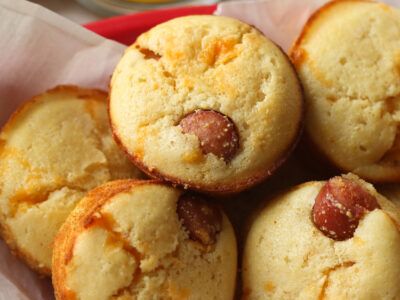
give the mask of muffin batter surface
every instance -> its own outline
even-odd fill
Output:
[[[70,86],[60,86],[34,98],[21,107],[11,118],[0,133],[0,228],[3,237],[13,250],[39,272],[50,275],[53,239],[59,228],[75,205],[84,195],[86,191],[112,179],[135,177],[139,176],[139,171],[129,162],[118,148],[112,138],[108,123],[106,104],[106,93],[96,90],[91,90]]]
[[[309,182],[296,187],[270,201],[255,217],[246,241],[243,265],[244,299],[386,299],[396,299],[400,297],[400,259],[398,255],[400,248],[400,208],[376,192],[373,186],[350,175],[344,176],[358,183],[376,198],[381,208],[366,213],[358,225],[352,237],[342,241],[337,241],[325,235],[313,223],[311,213],[315,199],[326,182]]]
[[[309,20],[291,52],[291,57],[297,69],[304,88],[307,108],[306,121],[306,131],[315,147],[336,166],[345,171],[350,171],[368,180],[377,182],[398,181],[400,177],[400,141],[399,136],[400,104],[400,11],[382,4],[366,1],[334,1],[321,9]]]
[[[232,300],[235,288],[236,268],[236,244],[233,230],[226,216],[211,206],[202,201],[198,202],[178,190],[156,181],[115,181],[102,186],[88,193],[87,197],[79,203],[58,234],[53,259],[54,270],[53,278],[57,299],[79,299],[83,300],[122,299],[199,299]],[[193,207],[187,203],[195,203]]]

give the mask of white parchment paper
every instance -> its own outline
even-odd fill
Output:
[[[284,50],[287,51],[300,32],[303,26],[311,14],[317,9],[330,0],[265,0],[261,1],[251,0],[249,1],[240,1],[226,2],[219,5],[215,14],[233,17],[255,26]]]
[[[84,86],[107,89],[109,78],[125,47],[115,42],[107,40],[33,3],[20,0],[0,0],[0,126],[5,122],[12,112],[25,100],[58,84],[76,84]],[[21,262],[12,256],[5,244],[0,239],[0,300],[28,299],[32,300],[53,299],[53,293],[50,280],[41,278],[31,271]]]
[[[111,74],[116,63],[120,57],[125,47],[117,43],[107,40],[52,12],[30,2],[21,0],[0,0],[0,126],[11,112],[23,101],[49,88],[62,83],[78,84],[91,87],[106,88]]]
[[[233,17],[255,26],[284,50],[288,51],[298,35],[301,31],[302,27],[314,11],[330,0],[248,0],[239,1],[225,2],[220,4],[215,14],[220,15]],[[400,7],[400,0],[380,0],[380,1],[396,7]]]
[[[117,43],[104,39],[72,22],[30,2],[19,0],[0,0],[0,126],[5,122],[12,112],[25,100],[58,84],[70,84],[107,89],[109,78],[125,47]],[[224,2],[219,5],[216,14],[235,17],[255,26],[280,46],[287,51],[310,15],[328,0],[267,0],[261,1],[249,0],[251,1]],[[50,280],[39,277],[11,254],[5,244],[0,239],[0,300],[48,300],[53,298]],[[390,4],[400,7],[400,0],[386,0]]]

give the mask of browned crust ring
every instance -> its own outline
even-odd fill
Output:
[[[359,176],[366,181],[371,182],[375,184],[392,183],[398,183],[400,180],[400,171],[392,176],[378,177],[369,176],[365,174],[358,174],[352,170],[348,170],[340,166],[331,159],[315,141],[311,138],[309,134],[305,131],[301,140],[300,145],[300,154],[304,161],[324,177],[328,178],[339,174],[343,174],[351,172]],[[392,170],[395,170],[399,168],[393,167]]]

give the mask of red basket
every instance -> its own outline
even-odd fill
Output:
[[[137,37],[137,36],[158,24],[177,17],[189,15],[197,15],[212,14],[216,9],[216,4],[212,5],[204,6],[193,6],[174,8],[156,10],[121,16],[110,18],[87,24],[84,26],[87,28],[106,38],[114,40],[124,44],[129,45],[133,43]]]

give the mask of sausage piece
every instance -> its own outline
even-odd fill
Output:
[[[335,240],[341,241],[352,238],[361,218],[368,212],[380,207],[376,198],[356,182],[342,177],[333,177],[323,186],[316,198],[312,211],[312,220],[316,227],[326,236]]]
[[[222,215],[218,207],[210,203],[201,196],[196,194],[183,194],[179,199],[177,205],[177,213],[182,224],[188,232],[190,239],[199,242],[205,246],[209,246],[215,244],[217,239],[217,234],[221,231],[222,219]]]
[[[200,142],[200,146],[204,154],[212,153],[226,162],[229,162],[235,155],[239,147],[239,136],[235,124],[226,116],[218,112],[210,110],[196,110],[196,111],[187,115],[180,121],[180,125],[184,133],[188,133],[196,135]]]

